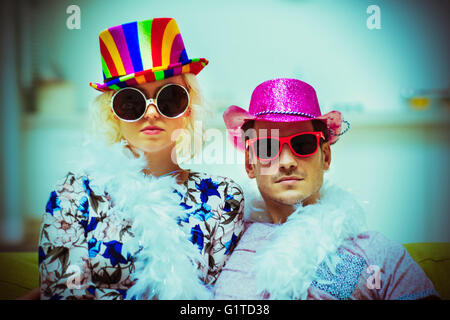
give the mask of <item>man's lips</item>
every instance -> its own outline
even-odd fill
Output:
[[[276,179],[276,183],[283,183],[281,182],[288,183],[295,183],[295,182],[303,180],[304,179],[294,176],[285,176],[287,177],[283,177],[277,180]]]

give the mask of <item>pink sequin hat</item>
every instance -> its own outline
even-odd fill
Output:
[[[230,138],[236,147],[242,150],[244,149],[241,137],[241,129],[245,122],[252,120],[279,122],[291,122],[306,121],[315,119],[323,121],[327,125],[329,134],[329,140],[330,144],[334,144],[342,134],[348,130],[349,123],[342,119],[342,114],[338,111],[332,111],[322,115],[314,88],[310,85],[297,79],[281,78],[266,81],[257,86],[252,94],[249,108],[249,112],[235,105],[229,107],[223,114],[224,121]],[[346,130],[342,132],[342,122],[346,122],[347,126]]]

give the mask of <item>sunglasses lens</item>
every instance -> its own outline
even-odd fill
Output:
[[[130,121],[139,119],[144,114],[146,107],[146,101],[142,94],[135,90],[126,88],[116,93],[113,100],[113,105],[114,111],[119,118]]]
[[[293,149],[297,154],[302,155],[308,155],[312,154],[316,151],[317,147],[317,138],[315,135],[311,134],[303,134],[293,137],[291,140],[291,145]]]
[[[168,85],[161,90],[158,96],[157,101],[158,106],[159,110],[164,116],[172,118],[178,116],[184,112],[187,108],[189,103],[189,97],[187,91],[182,87],[178,85]]]
[[[277,139],[265,138],[260,138],[262,139],[258,139],[255,143],[255,147],[256,155],[259,159],[266,160],[268,160],[273,158],[276,157],[279,151],[280,145],[279,141]]]

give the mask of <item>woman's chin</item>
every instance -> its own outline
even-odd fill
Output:
[[[171,149],[175,147],[176,146],[172,143],[155,143],[154,141],[150,141],[148,142],[140,143],[136,145],[135,145],[137,149],[146,153],[155,153],[164,152]]]

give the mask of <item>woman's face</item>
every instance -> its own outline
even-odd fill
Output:
[[[150,104],[145,115],[139,120],[135,122],[127,122],[120,120],[120,127],[122,135],[128,142],[133,147],[147,153],[159,152],[167,149],[175,147],[176,135],[176,129],[183,129],[184,119],[190,113],[189,108],[181,117],[170,119],[163,116],[159,113],[155,105]],[[156,97],[158,90],[167,84],[172,83],[178,84],[188,89],[186,84],[182,76],[178,75],[166,79],[134,86],[136,88],[140,90],[146,95],[147,99]],[[155,127],[150,130],[143,130],[150,126]]]

